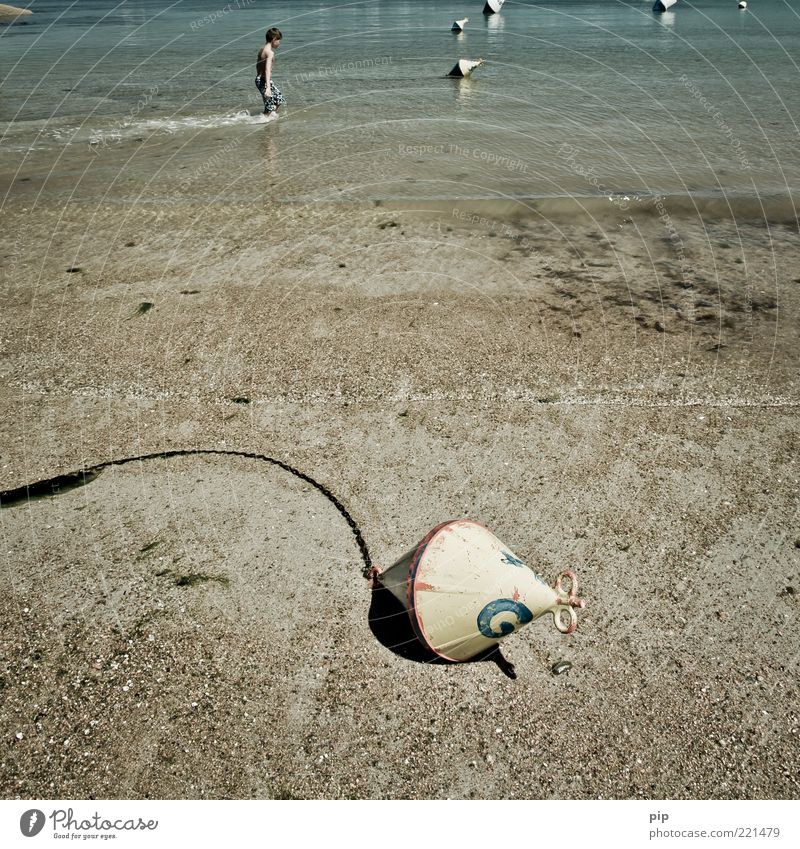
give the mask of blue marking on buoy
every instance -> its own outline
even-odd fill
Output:
[[[538,582],[543,586],[550,589],[550,585],[548,585],[546,581],[539,576],[532,568],[528,567],[529,568],[534,579]]]
[[[509,635],[522,626],[532,621],[533,615],[529,608],[522,603],[508,598],[493,600],[482,609],[477,618],[478,629],[486,638],[497,638]],[[499,632],[492,627],[491,621],[498,613],[509,612],[513,613],[517,620],[516,625],[504,620],[498,623]]]
[[[502,551],[502,561],[510,565],[518,567],[524,567],[525,565],[522,561],[510,553],[506,551]]]

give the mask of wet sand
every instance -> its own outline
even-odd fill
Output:
[[[800,769],[797,498],[798,233],[784,215],[771,222],[612,208],[603,217],[482,205],[280,205],[255,211],[243,203],[74,202],[43,209],[33,187],[19,186],[5,210],[0,489],[5,490],[111,459],[193,447],[256,452],[283,460],[328,487],[355,516],[376,564],[388,565],[442,520],[467,515],[484,523],[546,577],[575,567],[588,604],[575,635],[564,637],[542,619],[502,644],[518,675],[514,681],[490,661],[460,665],[422,663],[404,641],[401,616],[370,595],[353,532],[314,487],[267,463],[227,455],[155,459],[108,469],[84,487],[2,510],[2,792],[5,797],[114,798],[797,798]],[[574,664],[564,676],[549,671],[562,658]]]

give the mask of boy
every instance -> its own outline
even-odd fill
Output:
[[[277,108],[284,103],[284,97],[272,80],[272,71],[275,55],[274,51],[280,46],[282,35],[279,29],[272,27],[266,31],[266,44],[259,50],[257,62],[257,74],[255,83],[262,96],[264,104],[264,114],[270,118],[277,118]]]

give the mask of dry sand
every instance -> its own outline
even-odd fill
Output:
[[[5,797],[357,798],[778,798],[797,797],[800,760],[798,597],[798,246],[796,225],[676,219],[677,241],[653,215],[550,219],[495,209],[287,206],[255,214],[245,205],[69,204],[30,216],[33,198],[23,186],[5,216],[1,490],[115,458],[193,447],[252,451],[284,460],[330,488],[359,522],[376,564],[388,565],[441,520],[467,515],[483,522],[546,577],[575,567],[589,605],[571,638],[541,619],[502,644],[517,680],[489,661],[458,665],[421,663],[402,641],[402,621],[370,594],[353,534],[334,507],[311,486],[267,463],[224,455],[156,459],[108,469],[87,486],[0,511],[4,560],[0,593],[0,789]],[[549,671],[562,658],[574,664],[564,676]]]

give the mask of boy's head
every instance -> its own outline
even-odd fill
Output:
[[[282,38],[282,33],[277,27],[273,27],[268,29],[266,33],[266,42],[270,44],[273,48],[278,47]]]

